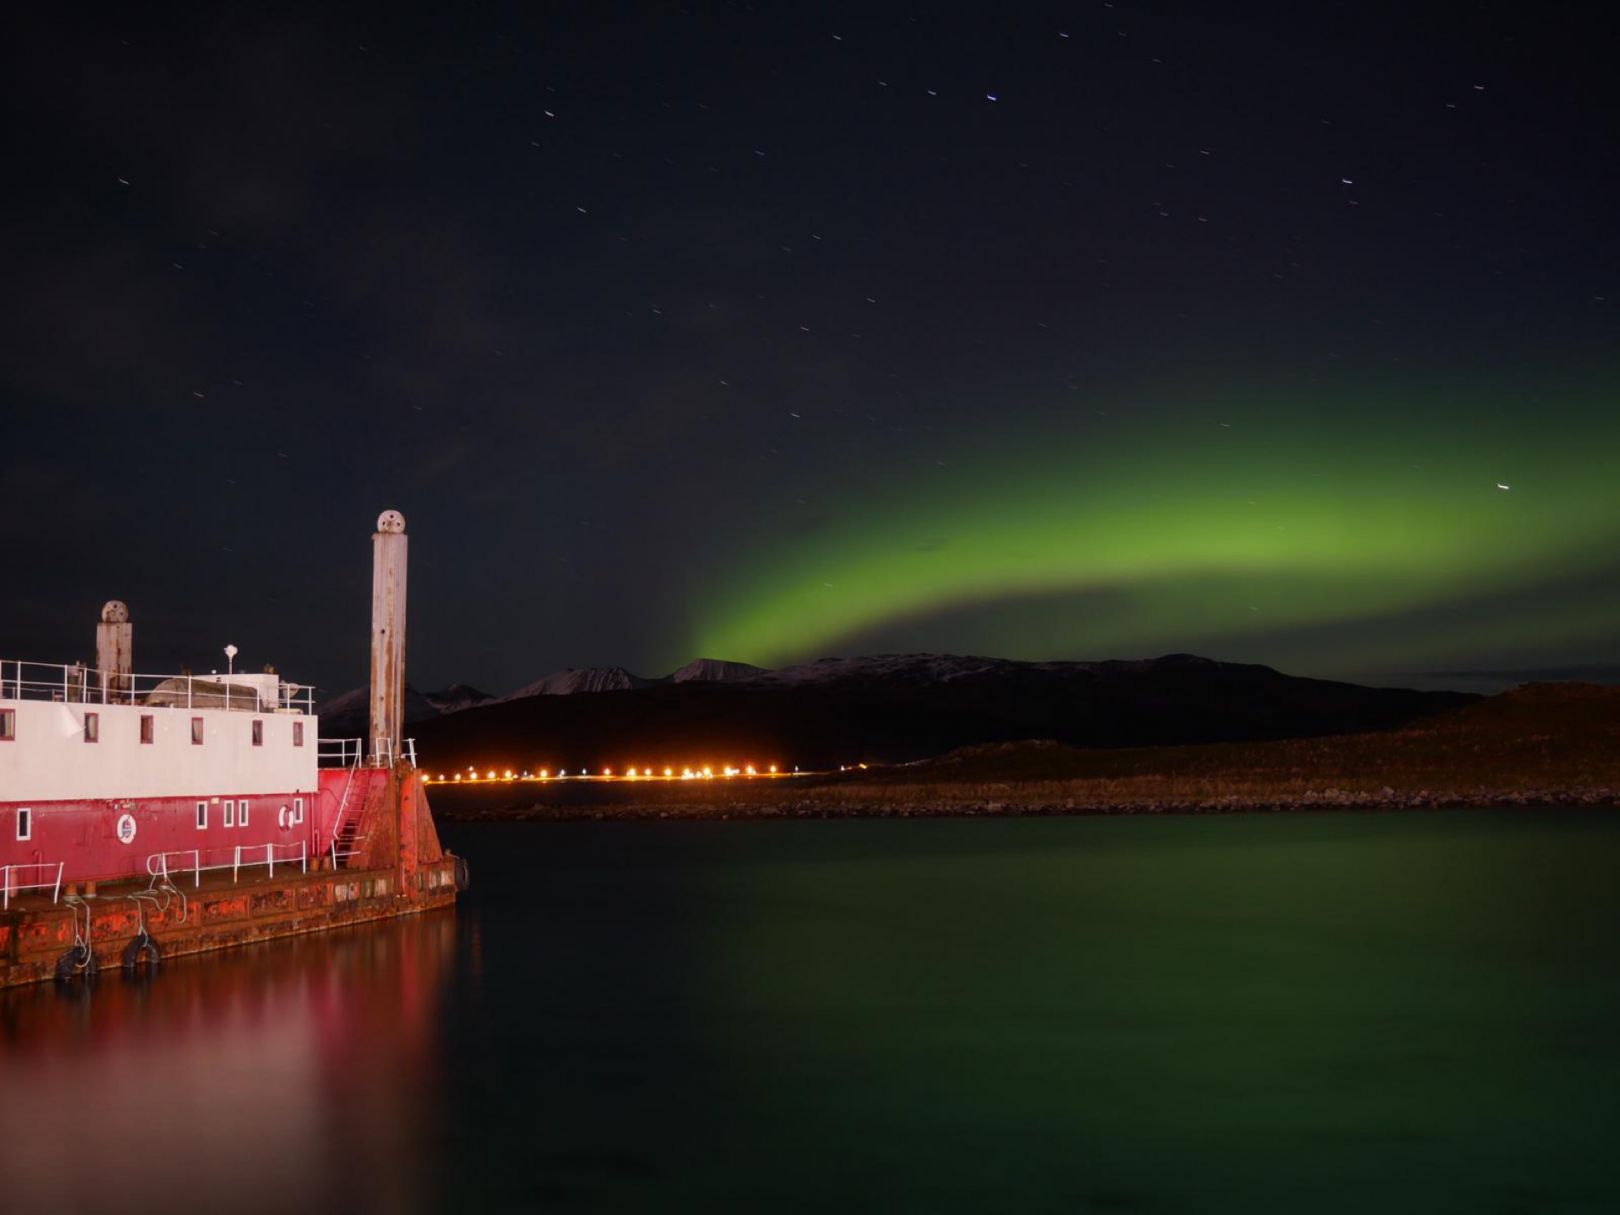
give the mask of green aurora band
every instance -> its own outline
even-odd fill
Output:
[[[942,467],[886,470],[851,489],[830,520],[806,529],[787,514],[764,522],[774,540],[713,577],[697,603],[695,651],[773,666],[904,633],[907,626],[957,615],[977,621],[959,646],[1023,658],[1122,656],[1355,622],[1370,623],[1498,597],[1518,603],[1511,617],[1426,636],[1383,636],[1360,660],[1416,660],[1540,639],[1572,642],[1614,637],[1617,605],[1598,595],[1573,603],[1559,585],[1615,566],[1620,547],[1620,417],[1612,393],[1579,393],[1557,406],[1492,393],[1479,402],[1381,392],[1373,404],[1315,391],[1308,410],[1290,392],[1268,391],[1260,403],[1157,407],[1151,425],[1103,417],[1051,427],[979,455],[966,446]],[[1042,600],[1057,603],[1039,628],[993,622]]]

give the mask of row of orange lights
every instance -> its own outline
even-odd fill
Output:
[[[555,779],[702,780],[785,776],[774,763],[762,769],[752,764],[739,766],[723,765],[717,769],[712,765],[656,768],[652,766],[631,766],[618,773],[608,766],[593,773],[585,767],[573,773],[561,768],[555,774],[549,769],[515,771],[509,768],[501,770],[489,769],[481,773],[476,767],[470,765],[466,771],[425,777],[430,783],[442,783],[532,780],[547,781]]]

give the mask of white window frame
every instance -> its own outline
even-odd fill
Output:
[[[14,709],[0,709],[0,741],[13,741],[16,736],[16,718]]]
[[[293,747],[300,747],[304,746],[304,722],[300,721],[295,721],[292,723]]]
[[[293,823],[298,824],[303,823],[305,811],[304,798],[300,797],[295,797],[293,803]]]
[[[239,828],[246,828],[249,824],[249,803],[247,799],[240,799],[238,802],[238,811],[237,824]]]
[[[140,714],[139,719],[139,727],[138,738],[140,743],[144,745],[152,745],[155,741],[155,716],[151,714]]]
[[[200,800],[196,802],[196,828],[199,830],[206,830],[208,825],[208,802],[205,800]]]
[[[226,799],[223,803],[223,827],[232,829],[235,825],[235,801],[232,799]]]
[[[82,738],[87,743],[99,743],[99,712],[84,712]]]
[[[253,719],[250,725],[250,742],[252,746],[259,747],[263,746],[264,732],[264,723],[262,719]]]
[[[32,807],[19,807],[17,811],[16,830],[16,840],[21,841],[27,841],[32,839],[33,813]]]

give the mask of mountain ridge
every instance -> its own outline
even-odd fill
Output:
[[[1380,688],[1291,676],[1257,664],[1236,664],[1179,653],[1151,659],[1042,663],[984,657],[921,653],[829,659],[730,680],[651,681],[640,687],[502,699],[422,722],[416,732],[424,762],[436,769],[495,766],[566,768],[702,762],[773,762],[819,768],[857,762],[909,762],[972,744],[1047,738],[1072,746],[1110,747],[1302,737],[1389,728],[1479,699],[1471,694]]]

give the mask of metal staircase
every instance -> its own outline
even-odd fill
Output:
[[[351,810],[351,801],[355,777],[360,768],[356,765],[350,767],[335,819],[329,850],[335,869],[347,869],[360,851],[360,845],[365,837],[358,834],[363,815],[363,797],[360,806]]]

